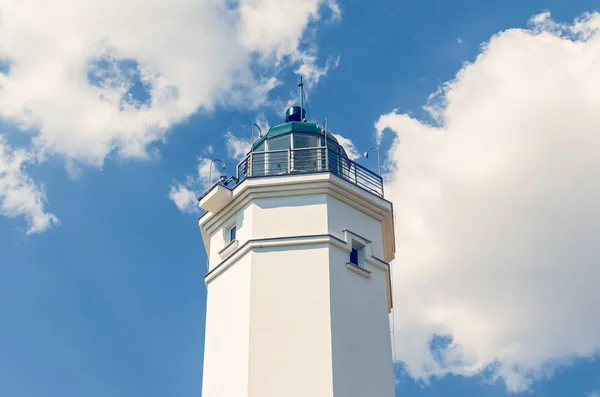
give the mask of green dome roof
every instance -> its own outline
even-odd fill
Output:
[[[260,146],[264,141],[287,133],[295,132],[310,133],[308,134],[322,135],[322,131],[315,123],[303,122],[290,122],[271,127],[267,133],[261,138],[254,142],[253,146],[253,150]],[[327,132],[328,139],[338,144],[338,141],[331,133]]]

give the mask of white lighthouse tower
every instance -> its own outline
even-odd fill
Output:
[[[237,167],[236,176],[216,183],[199,199],[200,207],[207,211],[198,219],[209,261],[209,268],[205,278],[208,292],[202,397],[392,397],[394,393],[393,368],[389,321],[392,300],[390,284],[390,265],[395,253],[392,206],[383,196],[382,177],[350,160],[337,140],[323,128],[306,121],[301,107],[291,107],[286,114],[286,122],[272,128],[252,145],[252,149]]]

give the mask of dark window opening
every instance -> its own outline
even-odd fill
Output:
[[[236,238],[236,226],[233,226],[230,230],[229,237],[230,237],[229,241],[231,242],[235,240]]]
[[[351,263],[358,266],[359,264],[358,251],[356,248],[352,248],[352,250],[350,254],[350,263]]]

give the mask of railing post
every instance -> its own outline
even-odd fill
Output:
[[[252,176],[253,158],[253,152],[250,152],[248,159],[249,163],[246,168],[246,177],[251,176]]]
[[[327,138],[325,135],[325,170],[328,171],[329,171],[329,167],[328,150],[328,145]]]
[[[288,163],[287,172],[288,174],[291,173],[292,161],[292,152],[291,148],[288,148]]]

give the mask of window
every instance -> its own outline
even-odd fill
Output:
[[[312,172],[322,170],[324,167],[325,163],[324,156],[326,151],[319,149],[321,139],[319,135],[314,135],[294,133],[292,141],[294,150],[292,157],[293,162],[292,166],[294,171],[305,171]],[[307,150],[300,150],[302,149],[309,149]]]
[[[364,267],[364,261],[365,255],[364,251],[365,246],[359,242],[358,242],[354,240],[352,242],[352,248],[350,254],[350,259],[349,263],[350,263],[356,266],[363,267]]]
[[[289,149],[290,145],[290,135],[288,134],[286,135],[277,137],[269,139],[267,143],[268,151],[282,150],[286,150]]]
[[[258,176],[265,175],[265,169],[266,155],[264,151],[264,143],[252,154],[251,171],[252,176]],[[259,148],[262,151],[258,151]]]
[[[358,251],[356,248],[352,248],[352,250],[350,254],[350,263],[351,263],[358,266],[359,264],[359,258]]]
[[[236,227],[234,224],[229,230],[229,242],[236,240]]]
[[[290,134],[280,136],[267,140],[266,165],[266,175],[272,175],[281,174],[289,172],[289,155],[288,151],[290,147]]]
[[[303,148],[307,148],[318,147],[320,144],[320,137],[317,135],[301,134],[293,133],[293,149]]]

